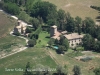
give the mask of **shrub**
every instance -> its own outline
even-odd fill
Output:
[[[19,36],[20,36],[20,33],[18,31],[17,33],[13,33],[14,35]]]
[[[82,58],[79,60],[86,62],[93,59],[91,58],[93,57],[84,57],[86,58]]]
[[[32,39],[28,41],[28,46],[30,47],[34,47],[32,46],[36,45],[36,39],[32,40]]]

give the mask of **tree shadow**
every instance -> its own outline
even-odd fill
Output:
[[[50,38],[50,36],[46,36],[45,38]]]
[[[96,19],[100,19],[100,16],[97,16]]]
[[[62,52],[58,50],[56,50],[56,53],[59,54],[65,54],[65,52],[63,50]]]
[[[57,74],[59,73],[54,73],[51,75],[67,75],[63,73]]]
[[[98,20],[95,21],[100,22],[99,18]]]

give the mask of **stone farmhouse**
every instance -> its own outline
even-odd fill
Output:
[[[12,33],[14,33],[17,34],[15,33],[25,34],[25,29],[26,31],[27,24],[20,20],[18,20],[18,24],[14,27],[14,32]]]
[[[77,34],[79,33],[74,33],[68,34],[67,31],[59,31],[57,30],[57,26],[55,25],[53,26],[51,26],[50,31],[50,37],[56,39],[60,40],[60,35],[62,35],[66,38],[67,38],[69,42],[69,46],[72,48],[73,48],[80,44],[81,42],[82,44],[82,39],[84,35],[83,34],[81,35]]]

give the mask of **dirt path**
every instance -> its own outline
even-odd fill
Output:
[[[18,48],[20,49],[12,53],[2,56],[0,56],[0,59],[2,59],[12,55],[22,51],[28,48],[26,47],[21,47],[23,48]]]
[[[23,47],[19,48],[17,50],[17,48],[12,51],[15,51],[8,54],[4,53],[5,54],[0,55],[0,59],[2,59],[12,55],[25,50],[28,48],[26,47]],[[15,36],[18,37],[24,39],[26,42],[27,44],[28,40],[28,39],[24,37],[20,36]],[[11,30],[10,35],[14,36],[16,35],[13,35],[13,30],[12,32]]]
[[[48,47],[48,51],[45,47],[45,50],[46,54],[50,56],[55,62],[58,66],[59,64],[59,63],[53,54]]]

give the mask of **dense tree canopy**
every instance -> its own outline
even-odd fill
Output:
[[[36,38],[32,39],[28,41],[28,46],[30,47],[34,47],[32,46],[36,45],[36,39],[34,39]]]
[[[95,41],[92,37],[91,35],[87,34],[83,37],[82,42],[83,40],[83,45],[86,50],[90,50],[95,48],[92,47],[94,47]]]
[[[74,18],[71,18],[67,20],[67,28],[66,26],[67,31],[72,32],[76,31],[75,30],[75,23]]]
[[[66,19],[66,14],[64,10],[60,9],[59,9],[57,13],[58,13],[57,22],[58,20],[58,28],[61,30],[66,30],[66,26],[65,25],[67,20]]]
[[[81,75],[81,70],[79,66],[75,65],[73,69],[74,75]]]
[[[94,71],[95,75],[100,75],[100,66],[98,69],[97,67]]]
[[[16,3],[18,5],[25,5],[27,3],[25,2],[29,0],[2,0],[7,3],[9,2],[14,3]]]
[[[56,10],[56,6],[53,4],[52,3],[46,2],[45,1],[38,1],[38,2],[36,2],[33,6],[32,11],[31,11],[31,15],[34,17],[34,16],[37,17],[38,16],[42,17],[45,22],[48,21],[48,19],[51,19],[55,17],[56,12],[58,11]],[[52,13],[54,13],[52,14]],[[54,14],[54,15],[53,15]],[[50,16],[49,15],[50,15]],[[49,18],[48,17],[49,17]],[[47,18],[48,18],[48,19]]]
[[[56,38],[55,43],[57,46],[58,44],[58,48],[57,52],[61,54],[62,53],[63,53],[68,50],[69,46],[68,39],[67,39],[63,36],[61,34],[59,42]]]
[[[35,29],[35,30],[39,27],[40,23],[38,19],[37,18],[33,18],[31,21],[32,24]]]
[[[20,11],[19,7],[15,4],[9,3],[5,3],[4,8],[5,11],[13,15],[17,15],[21,12]]]

